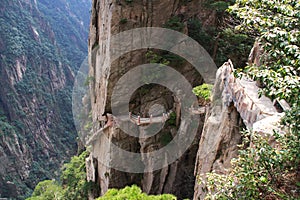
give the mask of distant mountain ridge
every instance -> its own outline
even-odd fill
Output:
[[[91,2],[87,0],[55,0],[51,1],[45,0],[2,0],[0,8],[0,139],[0,198],[23,199],[30,194],[32,190],[39,181],[57,177],[60,166],[76,152],[76,131],[72,120],[71,103],[71,92],[75,73],[87,54],[87,44],[89,20],[89,13]]]

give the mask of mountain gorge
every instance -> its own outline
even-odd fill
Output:
[[[249,4],[245,1],[182,1],[172,0],[158,1],[150,0],[140,1],[122,0],[118,1],[104,0],[93,0],[89,42],[89,68],[91,103],[91,129],[86,138],[86,146],[90,153],[86,163],[88,180],[98,184],[98,190],[94,197],[109,195],[117,191],[108,188],[122,188],[128,185],[137,184],[146,194],[157,194],[170,193],[175,195],[180,199],[213,199],[216,194],[221,199],[256,199],[297,194],[297,190],[292,194],[274,182],[285,178],[273,168],[273,162],[277,162],[277,169],[287,168],[285,175],[295,173],[293,177],[298,180],[297,172],[299,160],[296,152],[288,155],[292,158],[292,163],[285,165],[276,156],[280,154],[270,141],[278,136],[274,133],[284,113],[291,109],[288,103],[282,99],[288,100],[290,91],[295,91],[296,97],[291,93],[294,108],[299,110],[299,69],[298,64],[299,54],[298,41],[299,3],[293,3],[293,6],[269,3],[253,0]],[[214,85],[210,104],[196,117],[192,114],[183,114],[185,110],[194,109],[194,104],[189,108],[184,108],[184,95],[196,104],[188,90],[178,87],[185,82],[175,76],[170,79],[171,70],[167,72],[161,69],[156,71],[152,63],[159,63],[162,69],[170,66],[178,72],[194,87],[205,82]],[[185,45],[195,47],[185,38],[176,43],[177,37],[170,32],[162,35],[163,30],[155,27],[162,27],[181,32],[189,36],[199,43],[210,55],[201,52],[191,61],[178,58],[175,54],[182,56],[185,52],[194,53],[186,50]],[[147,128],[160,118],[164,123],[169,112],[173,114],[155,136]],[[293,56],[285,64],[295,70],[291,73],[283,72],[284,65],[276,52],[282,52],[282,59],[292,52]],[[287,123],[291,131],[297,130],[293,136],[299,142],[299,130],[294,123],[300,119],[292,114],[292,119]],[[173,162],[169,162],[181,147],[189,139],[193,140],[188,149]],[[206,59],[207,63],[196,65],[213,74],[197,72],[190,66],[195,60],[202,61]],[[229,178],[226,174],[232,166],[238,167],[238,177],[232,172]],[[178,81],[168,88],[161,87],[160,83],[170,82],[174,79]],[[288,15],[293,19],[290,25],[286,20],[284,5],[288,8]],[[225,10],[235,3],[229,10],[237,10],[237,16],[230,15]],[[283,32],[277,31],[278,20],[287,29]],[[247,149],[247,153],[239,155],[239,163],[235,164],[233,158],[238,157],[240,152],[245,152],[243,148]],[[299,144],[294,143],[284,146],[295,150]],[[293,81],[282,84],[288,74]],[[251,51],[256,36],[262,47],[256,44]],[[197,129],[193,129],[193,119],[199,122]],[[272,23],[263,23],[271,19],[273,15],[277,17]],[[165,146],[173,146],[172,150],[165,152]],[[132,93],[131,88],[137,89],[132,94],[129,101],[127,95]],[[227,188],[227,196],[223,195],[223,187]],[[205,103],[199,101],[198,105],[205,108]],[[212,58],[219,68],[209,62]],[[257,19],[261,19],[261,24],[256,26]],[[244,74],[239,74],[247,64]],[[167,43],[168,49],[163,48],[163,43]],[[262,18],[257,18],[256,13],[260,13]],[[252,168],[245,169],[249,162]],[[160,168],[156,168],[158,163],[163,163]],[[259,175],[264,172],[264,181]],[[254,14],[249,16],[245,9]],[[270,39],[276,36],[279,41]],[[287,30],[292,29],[290,37]],[[259,81],[264,81],[264,85],[260,85]],[[248,154],[254,156],[248,160]],[[274,160],[267,160],[274,155]],[[253,173],[252,167],[258,169]],[[268,192],[273,189],[279,192]],[[249,69],[254,71],[248,75]],[[234,187],[238,184],[242,189]],[[286,49],[284,44],[290,44]],[[103,125],[107,119],[107,126]],[[241,6],[240,10],[235,7]]]
[[[300,193],[300,114],[300,61],[300,34],[299,30],[300,14],[300,2],[291,0],[282,1],[238,0],[31,0],[2,0],[0,14],[0,199],[57,200],[100,200],[139,199],[143,200],[208,199],[299,199]]]
[[[5,0],[1,2],[0,15],[0,75],[1,79],[0,92],[0,158],[1,162],[0,171],[0,197],[23,199],[30,194],[37,183],[42,180],[55,178],[59,176],[59,169],[72,155],[76,154],[77,148],[76,140],[77,134],[73,122],[71,107],[71,95],[74,76],[81,63],[87,55],[87,44],[90,4],[89,0],[73,1],[57,0],[53,1],[19,0]]]

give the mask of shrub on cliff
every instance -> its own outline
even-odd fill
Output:
[[[199,99],[199,103],[201,104],[205,104],[210,101],[211,94],[213,86],[214,85],[206,84],[202,84],[202,85],[194,87],[192,91]]]
[[[39,183],[36,187],[31,197],[26,200],[40,200],[38,199],[45,200],[60,200],[88,199],[88,192],[95,184],[91,182],[87,182],[86,178],[85,161],[86,156],[89,154],[85,151],[78,156],[72,157],[71,161],[64,165],[62,175],[61,174],[62,185],[54,181],[50,180],[46,180]]]
[[[91,182],[87,182],[86,178],[85,165],[85,159],[88,154],[85,150],[81,155],[72,157],[71,161],[64,165],[62,174],[61,179],[63,184],[60,184],[54,180],[46,180],[39,183],[36,187],[31,197],[26,200],[88,200],[88,191],[95,190],[100,187]],[[121,199],[134,200],[174,200],[178,199],[174,196],[169,194],[157,195],[148,195],[142,192],[140,188],[135,185],[130,187],[128,186],[124,188],[119,190],[115,189],[109,189],[107,193],[103,196],[98,198],[98,200],[117,200]]]
[[[26,199],[29,200],[62,200],[63,198],[62,187],[57,183],[53,180],[46,180],[41,182],[40,181],[36,187],[32,195],[32,197]]]
[[[85,159],[88,155],[88,151],[85,151],[78,156],[76,156],[72,157],[71,161],[68,163],[64,165],[63,170],[61,177],[62,182],[64,191],[63,190],[64,195],[64,199],[87,199],[89,189],[91,189],[93,185],[93,183],[86,180],[86,176]]]
[[[247,67],[245,71],[247,76],[262,83],[263,87],[261,93],[266,95],[273,99],[277,98],[282,99],[286,99],[291,106],[291,110],[285,113],[285,116],[282,122],[285,126],[287,130],[285,134],[280,134],[274,133],[276,146],[270,145],[268,137],[264,137],[257,133],[249,132],[244,136],[244,140],[238,158],[232,161],[232,170],[226,175],[221,175],[214,173],[209,173],[206,187],[208,194],[206,199],[298,199],[300,188],[299,172],[300,164],[300,90],[300,47],[300,33],[299,29],[300,13],[300,2],[291,0],[280,1],[270,0],[266,1],[256,0],[237,0],[235,5],[230,8],[230,11],[235,14],[244,22],[236,28],[257,37],[259,42],[263,49],[263,53],[260,62],[261,66],[253,65]]]
[[[170,194],[156,195],[148,195],[144,193],[142,193],[142,191],[138,186],[134,185],[133,185],[130,187],[128,186],[124,188],[119,190],[115,189],[109,189],[107,193],[103,196],[97,199],[98,200],[117,200],[121,199],[132,200],[174,200],[178,199],[174,196]]]
[[[246,131],[243,136],[244,136],[243,144],[241,144],[238,158],[232,160],[232,170],[227,174],[223,175],[212,172],[207,174],[207,180],[203,179],[203,183],[206,184],[207,194],[206,199],[291,199],[299,197],[296,190],[299,190],[299,180],[297,180],[297,173],[299,161],[296,154],[299,149],[299,142],[294,134],[283,135],[275,134],[278,147],[271,146],[269,143],[269,137],[264,137],[260,134]]]

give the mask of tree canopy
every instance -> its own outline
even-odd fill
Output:
[[[236,0],[235,4],[229,8],[229,12],[235,15],[241,20],[241,24],[235,28],[257,38],[257,41],[262,49],[262,53],[259,64],[249,64],[242,74],[262,83],[262,88],[261,93],[266,95],[273,99],[277,98],[284,99],[290,104],[291,110],[286,112],[284,117],[282,123],[286,128],[285,134],[274,133],[277,147],[269,143],[269,138],[250,131],[245,131],[243,142],[238,158],[234,159],[232,163],[232,169],[227,175],[220,175],[213,172],[207,174],[207,180],[201,180],[206,181],[208,194],[206,199],[295,199],[299,198],[300,181],[299,178],[300,154],[300,107],[299,103],[300,95],[299,91],[300,73],[300,33],[299,29],[300,17],[300,1],[288,0]]]
[[[87,157],[88,153],[85,151],[78,156],[72,157],[71,161],[63,166],[63,170],[61,176],[62,184],[60,184],[54,180],[46,180],[39,183],[36,187],[31,197],[26,200],[37,200],[41,199],[46,200],[61,200],[88,199],[88,191],[94,187],[96,187],[95,184],[86,180],[85,159]]]
[[[281,1],[273,0],[252,0],[248,1],[242,0],[237,0],[235,5],[230,7],[230,11],[242,20],[242,22],[237,28],[250,34],[256,36],[263,49],[263,53],[260,61],[262,65],[258,66],[252,65],[248,67],[248,74],[253,78],[262,82],[265,86],[263,90],[268,96],[275,98],[281,98],[285,99],[292,104],[299,100],[300,62],[300,33],[299,29],[300,25],[300,1],[286,0]]]
[[[117,189],[109,189],[107,193],[103,196],[98,198],[97,200],[119,200],[123,199],[130,200],[174,200],[178,199],[174,196],[170,194],[156,195],[148,195],[144,193],[142,193],[142,191],[138,186],[134,185],[130,186],[128,186],[124,188],[119,190]]]

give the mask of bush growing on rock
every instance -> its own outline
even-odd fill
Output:
[[[142,191],[138,186],[134,185],[130,186],[128,186],[124,188],[119,190],[115,189],[109,189],[107,193],[103,196],[97,199],[98,200],[117,200],[121,199],[132,200],[174,200],[178,199],[174,196],[170,194],[156,195],[148,195],[144,193],[142,193]]]
[[[201,180],[206,182],[207,199],[299,199],[300,183],[300,112],[300,76],[300,33],[299,29],[300,13],[300,2],[291,0],[279,1],[271,0],[267,1],[253,0],[246,1],[242,0],[237,0],[235,5],[230,8],[231,12],[236,14],[241,19],[243,23],[236,28],[256,37],[263,50],[259,65],[252,64],[247,67],[244,75],[262,83],[263,87],[261,93],[273,99],[277,98],[287,100],[292,109],[286,112],[282,122],[286,130],[284,134],[280,134],[274,133],[276,146],[269,144],[269,137],[264,137],[257,133],[249,131],[244,137],[244,141],[237,159],[233,160],[232,165],[232,169],[227,175],[221,175],[214,172],[207,174],[207,180]]]

